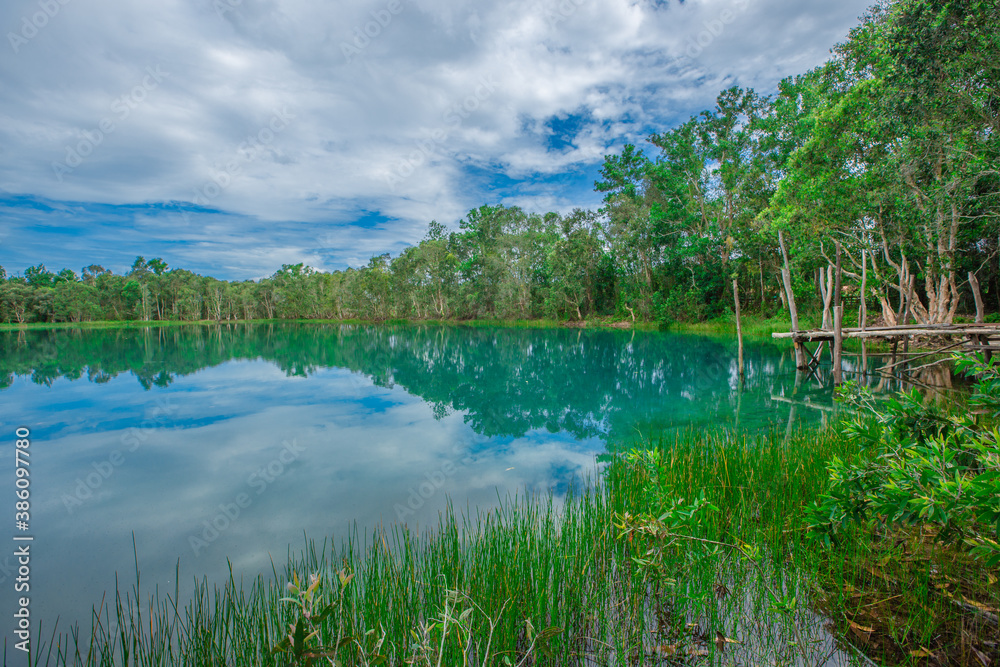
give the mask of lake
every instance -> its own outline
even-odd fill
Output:
[[[598,471],[601,457],[681,429],[781,429],[821,420],[827,413],[801,404],[831,405],[829,383],[797,381],[790,346],[748,340],[744,386],[737,377],[735,340],[640,331],[500,328],[452,326],[367,326],[304,324],[245,324],[143,328],[0,331],[0,418],[5,426],[3,457],[10,465],[0,484],[3,498],[14,497],[14,429],[25,426],[31,433],[31,611],[49,630],[58,616],[63,630],[77,620],[88,630],[90,610],[119,579],[125,589],[134,585],[137,558],[145,591],[173,592],[178,568],[182,595],[196,577],[227,578],[230,561],[236,577],[271,571],[271,558],[280,569],[304,536],[339,540],[355,525],[361,534],[382,522],[403,521],[416,528],[433,524],[450,498],[457,508],[492,506],[508,494],[553,492],[557,499]],[[17,564],[8,547],[0,558],[0,586],[11,587]],[[14,597],[3,595],[4,615],[11,619]]]

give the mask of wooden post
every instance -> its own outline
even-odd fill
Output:
[[[862,249],[862,260],[863,264],[862,269],[861,295],[859,307],[859,327],[863,333],[866,329],[867,307],[866,301],[867,293],[867,251]],[[861,347],[862,375],[867,376],[868,371],[868,364],[866,344],[866,338],[861,338]]]
[[[784,265],[782,270],[782,274],[793,333],[799,331],[798,315],[793,292],[790,271],[790,265],[787,251],[783,236],[783,232],[780,229],[778,233],[779,244],[783,259]],[[808,364],[805,358],[805,352],[800,341],[793,337],[793,342],[795,351],[796,363],[797,368],[802,369],[806,368]]]
[[[738,284],[738,279],[733,278],[733,289],[735,308],[736,323],[738,339],[738,367],[739,377],[742,385],[744,377],[744,352],[741,319],[740,302]]]
[[[843,305],[838,305],[834,307],[834,336],[833,365],[834,383],[836,387],[842,385],[842,355],[843,333],[842,329],[843,309]]]
[[[834,319],[835,335],[834,348],[831,352],[834,368],[835,385],[840,386],[842,379],[842,319],[843,313],[842,290],[842,245],[838,239],[835,243],[836,247],[835,268],[834,303],[835,309]]]

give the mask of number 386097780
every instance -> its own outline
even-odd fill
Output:
[[[30,517],[30,479],[29,464],[30,433],[29,429],[23,427],[16,429],[15,454],[15,484],[16,488],[15,521],[28,523]],[[22,527],[21,523],[17,526]]]

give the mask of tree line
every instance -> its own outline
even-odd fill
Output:
[[[486,205],[470,211],[453,231],[433,220],[424,239],[395,256],[377,255],[364,267],[324,273],[303,265],[287,265],[260,281],[222,281],[140,257],[121,276],[96,265],[53,273],[40,264],[8,278],[0,267],[0,319],[7,322],[77,322],[90,320],[363,319],[506,319],[611,317],[665,322],[702,320],[722,315],[733,308],[734,291],[744,310],[767,316],[797,307],[829,316],[839,261],[846,298],[869,323],[950,323],[958,313],[1000,311],[1000,35],[1000,5],[993,0],[891,0],[876,4],[823,66],[781,82],[773,95],[735,86],[720,93],[713,108],[650,138],[645,148],[631,145],[605,159],[595,189],[604,195],[601,209],[539,214],[503,205]]]

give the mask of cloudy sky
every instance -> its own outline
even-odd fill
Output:
[[[865,11],[870,0],[491,0],[157,0],[8,0],[0,5],[0,209],[0,263],[11,275],[39,262],[55,270],[98,263],[121,272],[138,255],[163,257],[170,265],[230,280],[270,276],[282,263],[304,263],[329,270],[366,264],[371,255],[399,250],[420,240],[432,218],[454,228],[467,210],[485,203],[517,205],[534,212],[597,206],[593,185],[604,156],[711,107],[718,91],[736,84],[772,92],[779,80],[819,65]]]

